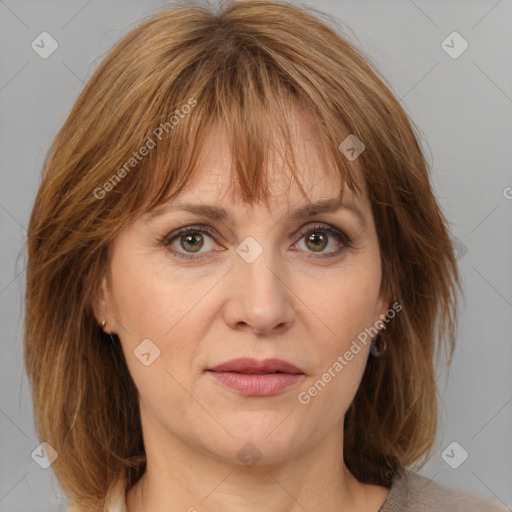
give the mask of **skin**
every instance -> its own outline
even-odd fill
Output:
[[[148,470],[127,493],[127,511],[266,511],[281,512],[333,510],[377,512],[389,493],[389,488],[359,483],[343,463],[343,418],[357,390],[368,358],[369,343],[305,406],[298,401],[298,393],[307,390],[344,353],[363,330],[375,324],[389,307],[389,298],[380,295],[381,267],[377,236],[366,192],[358,198],[345,186],[344,197],[360,207],[366,222],[365,228],[353,212],[344,209],[296,221],[284,219],[287,212],[312,201],[334,197],[340,179],[332,172],[306,119],[298,111],[292,112],[296,156],[307,200],[294,181],[291,185],[279,151],[275,151],[269,169],[273,193],[269,208],[261,204],[247,205],[234,195],[231,188],[229,147],[223,130],[213,130],[201,150],[198,173],[173,203],[203,203],[225,207],[233,215],[229,221],[215,221],[184,211],[170,211],[152,219],[140,217],[122,229],[111,246],[111,261],[101,285],[95,311],[99,325],[106,318],[106,332],[117,333],[138,391]],[[236,357],[282,358],[296,365],[306,374],[302,381],[271,397],[245,397],[217,382],[204,370]],[[200,225],[212,227],[216,237],[199,234],[199,253],[207,256],[199,261],[178,259],[159,240],[181,227]],[[298,230],[320,224],[340,229],[353,241],[339,256],[321,257],[345,245],[329,233],[315,228],[329,240],[317,251]],[[264,251],[253,263],[248,263],[234,251],[247,236],[253,237]],[[147,367],[132,353],[142,340],[150,338],[161,354]],[[237,457],[237,452],[250,441],[263,457],[250,468]],[[171,245],[180,253],[193,255],[194,241],[182,245],[178,236]]]

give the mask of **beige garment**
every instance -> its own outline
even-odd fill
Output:
[[[469,493],[445,487],[426,477],[409,470],[404,470],[394,479],[388,496],[386,500],[377,512],[508,512],[512,510]],[[126,512],[124,485],[121,481],[117,488],[113,489],[106,508],[106,512]]]
[[[388,496],[378,512],[511,512],[504,506],[488,501],[469,493],[445,487],[426,477],[409,470],[405,470],[394,479]]]

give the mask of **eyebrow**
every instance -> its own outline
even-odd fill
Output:
[[[324,213],[332,213],[341,210],[346,210],[351,212],[357,216],[362,225],[366,230],[367,224],[366,218],[360,208],[352,202],[346,201],[341,198],[332,198],[309,203],[294,210],[285,215],[285,219],[296,220],[300,220],[318,215]],[[142,216],[146,219],[149,220],[162,215],[168,212],[177,211],[186,211],[198,215],[203,216],[211,220],[224,222],[230,219],[230,213],[222,207],[204,204],[177,204],[173,205],[162,205],[147,212]]]

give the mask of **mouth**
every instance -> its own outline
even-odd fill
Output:
[[[301,369],[286,361],[279,359],[268,359],[261,361],[255,359],[245,358],[240,358],[231,360],[206,370],[216,381],[242,395],[259,397],[276,395],[287,388],[301,381],[305,378],[305,374]]]
[[[304,373],[301,369],[289,362],[284,360],[275,358],[262,360],[261,361],[250,358],[237,358],[208,369],[207,371],[218,372],[232,372],[244,374],[274,374],[283,373],[295,375],[303,375]]]

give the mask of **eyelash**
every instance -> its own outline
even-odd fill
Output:
[[[177,251],[171,247],[172,242],[180,236],[184,234],[193,233],[198,233],[205,234],[214,239],[216,233],[204,226],[186,226],[166,235],[160,242],[163,245],[176,257],[187,260],[201,260],[208,256],[209,252],[203,253],[189,254]],[[318,255],[312,254],[307,257],[323,259],[332,258],[340,255],[348,249],[352,247],[352,242],[346,234],[339,230],[331,226],[324,224],[316,224],[312,226],[307,226],[300,230],[297,235],[300,239],[310,232],[321,231],[335,237],[342,245],[340,248],[325,254]]]

